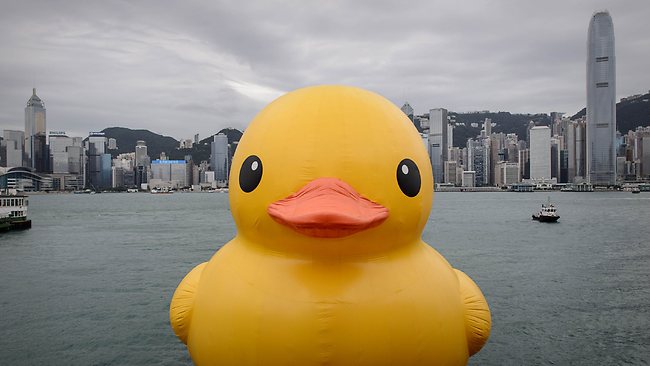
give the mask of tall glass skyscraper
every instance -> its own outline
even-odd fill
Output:
[[[444,163],[447,159],[448,137],[448,119],[447,110],[443,108],[430,109],[429,120],[430,129],[429,136],[429,148],[433,174],[435,183],[441,183],[445,182],[444,171]]]
[[[229,177],[229,154],[228,139],[226,135],[222,133],[213,136],[213,141],[211,145],[211,165],[212,169],[215,173],[215,180],[222,182],[228,181]]]
[[[39,172],[44,172],[46,169],[47,161],[49,157],[45,150],[46,134],[46,110],[43,102],[36,94],[36,90],[34,87],[32,96],[29,99],[25,108],[25,158],[26,160],[24,165],[35,169]]]
[[[616,150],[615,146],[616,122],[616,80],[614,31],[612,19],[608,11],[594,13],[589,24],[588,39],[587,76],[587,120],[586,174],[589,182],[595,185],[616,185]]]

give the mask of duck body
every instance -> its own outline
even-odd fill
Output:
[[[259,114],[246,131],[238,147],[230,177],[230,204],[239,233],[207,262],[199,265],[183,279],[171,301],[170,320],[176,335],[185,343],[196,365],[462,365],[486,343],[490,328],[490,313],[482,293],[470,278],[452,267],[437,251],[419,239],[431,207],[433,184],[429,159],[416,130],[400,110],[380,96],[354,87],[326,86],[301,89],[277,100]]]
[[[307,365],[338,364],[375,365],[464,364],[468,356],[461,300],[455,273],[442,257],[423,242],[372,260],[316,263],[308,259],[277,256],[232,241],[220,250],[204,268],[202,275],[215,280],[199,282],[188,339],[188,348],[198,350],[191,355],[196,364],[260,364],[277,365],[284,364]],[[255,272],[250,270],[250,263],[254,263]]]

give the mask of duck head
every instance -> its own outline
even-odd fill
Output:
[[[232,163],[229,188],[231,210],[238,229],[238,236],[244,243],[288,255],[326,256],[356,255],[380,255],[385,251],[418,242],[430,211],[433,193],[433,181],[428,155],[420,136],[410,120],[392,103],[379,95],[362,89],[343,86],[316,86],[293,91],[277,99],[261,111],[248,126],[239,144]]]

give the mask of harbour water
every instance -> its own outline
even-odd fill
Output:
[[[191,365],[186,349],[173,334],[168,321],[169,301],[179,281],[193,266],[207,259],[236,233],[225,193],[156,195],[140,194],[40,195],[30,197],[31,230],[0,235],[0,365]],[[633,195],[628,192],[554,193],[437,193],[423,239],[444,255],[452,265],[466,272],[479,284],[491,308],[493,324],[491,337],[482,351],[470,360],[470,365],[648,365],[650,357],[650,194]],[[559,207],[560,221],[556,225],[531,221],[531,215],[549,197]]]

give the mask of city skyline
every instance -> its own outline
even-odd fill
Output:
[[[32,7],[22,3],[8,4],[0,17],[0,39],[7,56],[0,61],[0,125],[4,129],[20,130],[27,91],[34,87],[48,104],[48,125],[80,137],[108,126],[143,128],[180,138],[190,138],[197,132],[204,136],[229,126],[242,129],[263,106],[284,92],[311,84],[340,83],[363,87],[382,94],[399,106],[408,101],[418,115],[436,107],[458,112],[477,110],[504,110],[516,113],[576,112],[586,105],[584,62],[587,41],[585,31],[592,13],[608,8],[617,25],[617,98],[645,92],[650,88],[650,79],[644,67],[650,51],[650,27],[644,18],[650,8],[647,2],[598,1],[586,4],[566,4],[562,1],[533,4],[502,2],[487,4],[472,2],[460,9],[452,4],[421,2],[404,7],[393,4],[331,4],[320,9],[264,3],[228,5],[193,4],[191,8],[166,4],[153,7],[146,4],[97,4],[85,6],[32,2]],[[28,12],[37,6],[44,15],[35,22]]]

